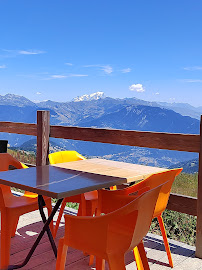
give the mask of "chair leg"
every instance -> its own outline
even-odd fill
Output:
[[[141,269],[146,270],[150,270],[150,269],[147,258],[143,242],[142,240],[138,245],[137,247],[139,252],[143,268]],[[137,269],[139,270],[139,268]]]
[[[95,213],[95,211],[97,207],[97,201],[86,201],[86,215],[89,216],[93,216]],[[90,255],[89,260],[89,266],[91,266],[93,264],[94,260],[94,256],[92,255]]]
[[[166,251],[167,254],[170,267],[174,268],[173,267],[173,262],[170,249],[168,241],[166,232],[163,220],[162,215],[160,215],[156,218],[158,218],[158,220],[160,227],[163,238],[164,243]]]
[[[96,199],[95,201],[91,200],[93,201],[87,201],[85,202],[86,210],[85,208],[86,216],[93,216],[95,213],[95,211],[97,207],[97,203]]]
[[[13,227],[11,233],[11,237],[14,237],[16,232],[19,219],[19,218],[18,216],[14,222]]]
[[[91,202],[92,204],[92,215],[91,213],[92,217],[94,215],[96,215],[97,205],[97,200],[95,200]]]
[[[67,247],[64,243],[64,238],[62,238],[59,240],[58,251],[56,265],[56,270],[64,270],[65,268],[66,258],[67,254],[68,246]]]
[[[54,230],[53,238],[54,237],[55,239],[58,230],[61,219],[66,205],[66,201],[64,200],[63,200],[59,213],[56,223]]]
[[[93,215],[92,210],[93,212],[93,209],[91,201],[86,201],[85,204],[85,216],[92,216]]]
[[[103,259],[99,259],[101,258],[96,257],[96,270],[105,270],[105,260]]]
[[[124,255],[120,254],[115,254],[117,255],[112,255],[108,256],[108,261],[110,270],[126,270],[124,258]]]
[[[81,201],[80,202],[78,211],[77,216],[86,216],[87,214],[87,202],[85,198],[84,194],[81,194]]]
[[[1,214],[1,265],[0,269],[7,269],[8,265],[9,265],[10,255],[11,236],[12,231],[16,220],[16,217],[14,217],[9,213],[6,211],[2,211]]]
[[[82,216],[83,209],[82,208],[82,203],[79,203],[79,206],[77,216]]]
[[[90,255],[89,262],[89,266],[93,265],[94,259],[94,255]]]
[[[134,257],[136,262],[137,269],[140,270],[144,270],[143,264],[142,261],[138,247],[135,247],[133,250]]]

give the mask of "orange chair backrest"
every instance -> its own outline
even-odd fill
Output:
[[[146,192],[139,196],[140,197],[123,195],[113,196],[111,202],[116,206],[116,210],[108,214],[94,217],[73,217],[69,218],[69,215],[65,215],[65,238],[66,244],[74,248],[78,248],[84,250],[90,254],[103,254],[107,252],[107,254],[123,254],[127,251],[131,250],[140,243],[142,239],[148,232],[152,219],[154,210],[161,186],[157,186],[157,187]]]
[[[127,250],[131,250],[140,243],[140,242],[147,233],[150,227],[156,202],[158,198],[162,185],[161,185],[144,193],[139,197],[137,198],[133,196],[127,196],[126,203],[130,197],[132,201],[126,205],[119,209],[107,215],[112,216],[112,217],[108,227],[109,234],[108,235],[108,241],[112,243],[113,241],[113,231],[118,232],[124,236],[123,243],[120,243],[119,249]],[[118,196],[121,198],[122,204],[124,200],[123,196]]]
[[[159,185],[163,184],[159,194],[154,213],[155,217],[156,216],[164,211],[166,208],[168,201],[172,185],[175,178],[182,170],[182,168],[178,168],[180,169],[174,169],[159,173],[150,175],[150,176],[136,184],[121,190],[110,191],[103,191],[105,190],[100,191],[99,195],[98,208],[98,213],[102,212],[103,213],[108,213],[112,211],[114,206],[110,203],[111,197],[110,195],[123,195],[138,194],[137,190],[144,190],[144,191],[155,188]]]
[[[57,152],[49,154],[49,161],[51,165],[59,163],[69,162],[74,161],[80,160],[84,160],[85,158],[77,152],[75,151],[59,151],[61,152]]]
[[[158,186],[153,189],[143,194],[138,200],[137,211],[138,209],[138,218],[137,216],[136,226],[134,231],[130,249],[134,248],[146,235],[148,233],[153,217],[153,215],[156,203],[158,199],[159,194],[162,187],[163,186]]]
[[[9,154],[7,153],[0,153],[0,171],[5,171],[9,170],[9,165],[10,165],[18,169],[19,169],[23,168],[22,164],[17,160]],[[10,194],[10,192],[11,194],[10,187],[0,184],[0,187],[3,193],[3,195]]]
[[[166,208],[168,201],[172,185],[174,181],[176,176],[182,171],[182,168],[177,168],[179,169],[174,169],[163,172],[156,174],[154,174],[150,176],[136,185],[141,185],[141,188],[149,187],[150,189],[154,188],[158,185],[163,184],[163,185],[160,191],[158,199],[156,205],[154,213],[154,215],[157,215],[163,212]]]
[[[18,169],[19,169],[23,168],[22,164],[17,160],[9,154],[7,153],[0,153],[0,171],[7,171],[9,169],[9,165],[11,165]]]

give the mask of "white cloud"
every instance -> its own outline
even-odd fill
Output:
[[[52,75],[51,78],[56,79],[60,79],[67,78],[67,76],[65,75]]]
[[[139,92],[143,92],[146,90],[144,89],[142,84],[131,84],[133,85],[129,86],[129,90]]]
[[[72,66],[74,64],[70,63],[65,63],[65,65]]]
[[[45,53],[44,51],[36,50],[22,50],[18,51],[19,54],[26,55],[35,55]]]
[[[54,79],[62,79],[72,77],[86,77],[89,75],[85,74],[69,74],[67,75],[52,75],[51,78]]]
[[[36,55],[46,53],[45,51],[37,50],[33,49],[29,50],[13,50],[5,49],[1,49],[2,52],[3,50],[3,54],[0,55],[1,58],[12,58],[16,57],[20,55]]]
[[[103,66],[101,66],[101,70],[102,70],[107,74],[111,74],[113,72],[113,68],[111,66],[107,65]]]
[[[175,98],[169,98],[170,101],[173,102],[175,101]]]
[[[109,65],[104,65],[97,64],[93,65],[86,65],[83,67],[88,67],[86,68],[93,67],[97,67],[103,71],[107,74],[111,74],[113,72],[113,68]]]
[[[184,67],[184,70],[194,71],[198,70],[202,70],[202,66],[194,66],[192,67]]]
[[[123,73],[127,73],[131,72],[131,68],[125,68],[127,69],[122,69],[121,72]]]
[[[41,95],[43,93],[39,92],[36,92],[36,95]]]
[[[159,95],[159,92],[156,92],[155,95]]]
[[[6,65],[0,65],[0,69],[5,69],[6,67]]]

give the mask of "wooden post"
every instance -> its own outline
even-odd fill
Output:
[[[36,166],[42,166],[48,164],[49,143],[50,125],[50,112],[48,111],[37,111],[37,151],[36,162]]]
[[[202,117],[201,115],[200,126],[200,147],[199,158],[199,162],[198,181],[198,189],[197,208],[197,219],[196,236],[196,254],[195,252],[196,257],[201,258],[202,258]]]

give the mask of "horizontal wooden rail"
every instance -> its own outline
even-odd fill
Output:
[[[188,196],[181,195],[179,194],[175,194],[171,193],[170,195],[168,204],[167,209],[183,213],[195,216],[197,216],[197,198]]]
[[[29,135],[36,136],[37,134],[37,125],[35,124],[20,123],[10,122],[0,122],[0,132],[12,133],[19,134]]]
[[[109,129],[87,128],[76,127],[54,126],[50,126],[50,137],[77,140],[105,143],[124,145],[143,147],[162,149],[182,151],[191,152],[199,152],[200,148],[200,135],[183,134],[163,133],[151,132],[133,131],[123,130]]]
[[[105,143],[145,147],[163,149],[183,151],[192,152],[199,152],[200,146],[200,136],[198,135],[165,133],[149,132],[132,131],[109,129],[87,128],[76,127],[54,126],[50,126],[50,137],[96,142]],[[168,209],[192,215],[197,215],[197,198],[189,197],[177,194],[171,194],[168,205]],[[20,123],[10,122],[0,122],[0,132],[4,132],[37,136],[37,125],[35,124]]]
[[[191,152],[199,152],[200,148],[200,135],[190,134],[180,134],[153,132],[133,131],[123,130],[109,129],[87,128],[76,127],[56,126],[50,126],[50,137],[67,139],[87,141],[115,144],[124,145],[143,147],[162,149],[182,151]],[[30,135],[37,136],[37,125],[35,124],[22,123],[8,122],[0,122],[0,132],[12,133]]]

